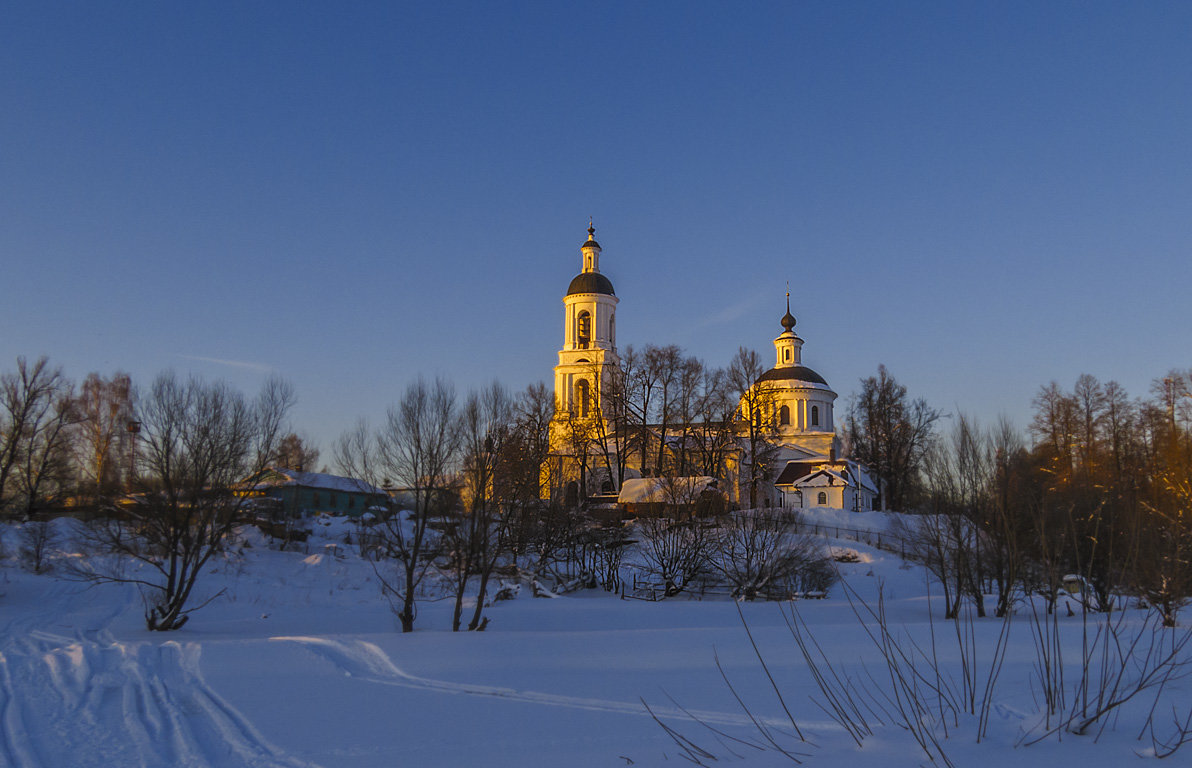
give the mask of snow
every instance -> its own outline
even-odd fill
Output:
[[[656,478],[636,478],[623,480],[617,502],[623,504],[658,503],[691,503],[697,499],[701,493],[710,487],[714,487],[715,479],[709,476],[694,476],[696,477]]]
[[[252,485],[253,490],[263,490],[276,487],[298,486],[325,490],[355,493],[364,493],[385,496],[386,491],[361,480],[324,473],[307,472],[272,466],[267,472],[267,479]],[[286,480],[279,480],[282,476]]]
[[[484,633],[450,633],[450,601],[421,602],[415,633],[401,635],[369,563],[357,556],[353,524],[327,519],[300,551],[275,551],[251,528],[200,581],[198,601],[227,590],[177,633],[150,633],[144,629],[140,596],[133,586],[88,586],[65,579],[61,554],[48,574],[34,575],[19,568],[17,527],[0,526],[6,558],[0,584],[0,766],[258,766],[371,768],[375,766],[689,766],[683,751],[642,705],[721,763],[766,766],[793,764],[772,749],[758,749],[732,739],[765,745],[753,717],[784,747],[806,754],[809,766],[920,766],[929,762],[907,732],[893,725],[878,726],[859,748],[814,701],[822,700],[778,604],[679,599],[651,603],[588,590],[539,601],[527,588],[487,609],[492,625]],[[1150,754],[1150,738],[1136,739],[1150,696],[1124,709],[1116,725],[1098,735],[1051,737],[1028,747],[1022,742],[1038,718],[1031,622],[1022,610],[1010,626],[1012,647],[994,692],[988,736],[978,744],[971,720],[951,724],[942,748],[957,767],[1014,761],[1016,768],[1064,765],[1109,768]],[[844,584],[874,606],[881,593],[894,632],[927,645],[933,635],[950,674],[958,674],[959,653],[922,568],[856,541],[830,538],[824,544],[857,554],[857,562],[840,564]],[[887,675],[842,586],[826,598],[792,604],[856,697],[881,690]],[[883,532],[889,515],[808,509],[804,518],[820,525]],[[742,616],[809,743],[799,742],[754,653]],[[975,620],[979,672],[984,676],[1001,623],[993,618]],[[1069,675],[1080,671],[1080,617],[1061,615]],[[1159,711],[1187,710],[1192,684],[1180,679]],[[58,533],[69,540],[71,523],[57,520]],[[1139,624],[1147,612],[1130,610],[1127,623]],[[750,709],[739,706],[724,677]]]

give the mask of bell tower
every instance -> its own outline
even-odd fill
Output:
[[[620,365],[616,350],[616,324],[615,311],[619,300],[615,295],[611,281],[598,270],[602,248],[594,239],[595,230],[590,221],[587,239],[581,247],[581,272],[573,278],[564,297],[564,338],[555,369],[554,393],[557,409],[561,416],[569,413],[582,420],[602,415],[602,393],[614,367]]]

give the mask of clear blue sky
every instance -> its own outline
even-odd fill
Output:
[[[0,4],[0,370],[12,370],[16,355],[48,355],[74,376],[125,369],[143,383],[165,367],[224,378],[253,391],[268,370],[292,380],[301,398],[294,423],[323,447],[361,415],[377,421],[414,375],[444,375],[463,390],[496,378],[515,389],[550,376],[562,338],[562,301],[591,215],[618,295],[620,344],[674,343],[718,366],[747,344],[770,359],[788,279],[806,361],[846,399],[880,363],[932,405],[989,420],[1004,411],[1025,427],[1033,394],[1052,378],[1069,387],[1081,372],[1119,381],[1135,396],[1170,368],[1190,366],[1192,248],[1192,4],[1184,3],[411,3],[27,3]]]

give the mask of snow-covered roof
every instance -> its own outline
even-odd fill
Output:
[[[622,484],[618,498],[618,503],[625,504],[656,503],[677,503],[682,504],[694,502],[702,492],[714,486],[715,479],[708,476],[626,479]]]
[[[386,495],[385,491],[364,481],[325,473],[305,472],[285,468],[271,467],[255,478],[257,482],[252,486],[254,490],[263,490],[276,487],[299,486],[323,490],[382,495]]]
[[[827,469],[820,469],[796,480],[790,484],[796,487],[815,487],[839,485],[842,486],[850,486],[854,483],[840,473]]]
[[[854,486],[875,494],[877,490],[874,482],[864,467],[855,461],[846,460],[842,462],[826,462],[807,471],[810,462],[790,462],[775,482],[775,486],[796,488],[835,485]]]

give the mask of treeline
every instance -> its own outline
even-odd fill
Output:
[[[1006,614],[1018,590],[1045,596],[1051,608],[1060,589],[1079,595],[1088,610],[1109,611],[1121,594],[1134,595],[1156,609],[1170,626],[1192,590],[1192,372],[1173,372],[1155,383],[1147,398],[1131,399],[1120,385],[1083,375],[1068,392],[1054,382],[1042,388],[1035,399],[1030,445],[1004,420],[987,430],[968,417],[957,416],[949,433],[933,441],[923,458],[923,511],[930,513],[907,531],[943,585],[950,617],[968,600],[983,615],[983,594],[996,593],[996,615]]]
[[[378,486],[402,487],[410,496],[404,514],[385,515],[363,544],[406,631],[413,627],[426,573],[451,574],[456,609],[454,628],[483,629],[483,610],[495,569],[532,561],[535,572],[616,588],[625,536],[575,514],[581,500],[568,491],[573,476],[611,492],[628,476],[713,476],[748,492],[748,507],[758,508],[775,469],[772,393],[753,385],[765,370],[757,353],[742,349],[726,370],[709,369],[674,346],[626,350],[621,367],[588,400],[557,414],[553,393],[540,383],[514,395],[495,383],[461,397],[447,381],[417,381],[408,387],[375,428],[362,421],[333,445],[332,465],[339,473]],[[1037,395],[1029,442],[1006,422],[987,429],[960,415],[945,435],[935,431],[940,415],[881,369],[863,382],[844,419],[845,450],[877,473],[889,507],[924,512],[905,533],[943,584],[950,616],[967,600],[984,612],[983,594],[997,594],[995,612],[1004,616],[1021,590],[1054,599],[1061,587],[1079,591],[1089,610],[1109,610],[1118,594],[1138,595],[1171,622],[1192,593],[1192,372],[1171,373],[1143,399],[1131,399],[1119,385],[1082,376],[1070,392],[1050,383]],[[91,529],[96,550],[136,559],[159,577],[138,582],[156,597],[147,602],[146,621],[152,629],[173,629],[185,622],[195,578],[247,512],[252,498],[236,486],[271,464],[314,470],[319,454],[284,426],[295,395],[286,383],[271,379],[254,399],[222,384],[164,374],[142,390],[123,374],[91,374],[77,385],[46,360],[22,360],[0,376],[0,514],[25,521],[67,506],[102,512]],[[700,525],[641,532],[666,591],[678,590],[708,563],[690,555],[704,548]],[[85,577],[119,582],[120,570],[95,567]],[[562,421],[563,454],[551,446],[553,419]],[[470,616],[463,616],[468,595],[476,599]]]
[[[162,418],[171,420],[172,431],[182,403],[162,404],[153,398],[160,381],[141,394],[128,375],[120,372],[107,376],[92,372],[77,384],[44,357],[32,362],[23,357],[16,360],[15,370],[0,373],[0,515],[25,519],[66,507],[93,508],[119,494],[143,487],[153,476],[144,476],[146,458],[138,453],[138,446],[152,446],[157,436],[152,430]],[[265,462],[289,468],[311,471],[315,469],[320,452],[296,434],[275,435]],[[224,385],[214,385],[225,397],[211,398],[203,406],[216,418],[215,408],[240,395]],[[209,385],[194,380],[178,383],[197,390]]]

